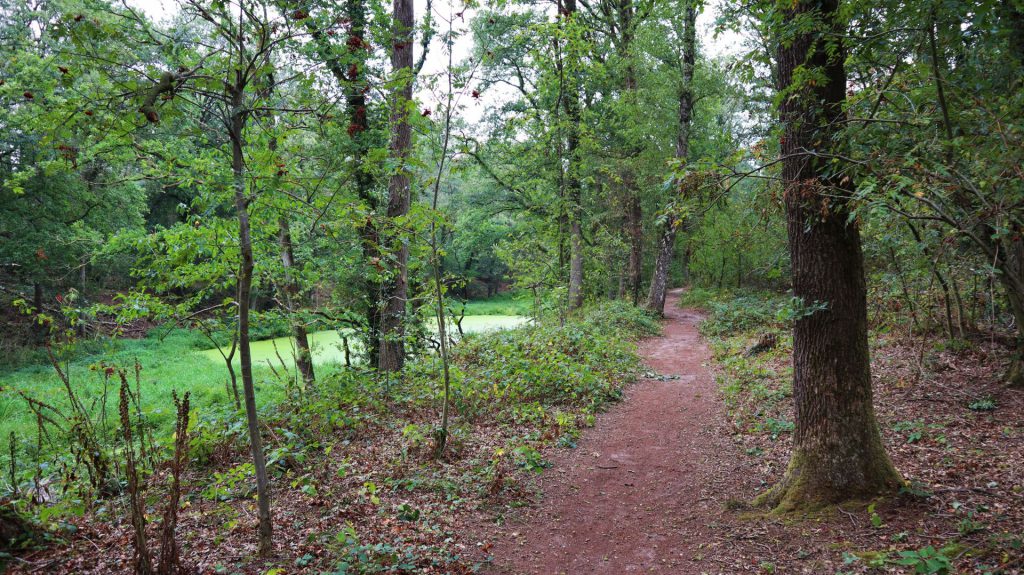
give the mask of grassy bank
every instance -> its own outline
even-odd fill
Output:
[[[105,338],[85,340],[57,352],[60,367],[69,377],[72,389],[103,429],[114,426],[118,380],[99,366],[127,369],[135,389],[134,368],[137,362],[141,368],[139,386],[141,408],[156,438],[169,437],[174,420],[171,399],[171,391],[191,393],[193,405],[199,413],[209,412],[225,416],[234,412],[233,395],[229,388],[229,375],[221,355],[201,333],[184,329],[157,327],[141,339]],[[63,384],[43,351],[33,354],[37,361],[30,365],[10,368],[0,373],[0,436],[7,444],[13,432],[17,451],[27,454],[36,452],[37,417],[27,406],[23,395],[42,401],[61,413],[67,413],[70,402]],[[276,405],[285,399],[295,379],[291,337],[254,340],[252,348],[258,406]],[[469,302],[461,325],[467,334],[517,327],[527,320],[516,313],[529,308],[513,294],[505,293],[491,299]],[[340,333],[333,329],[310,334],[319,378],[330,379],[343,370],[344,354]],[[275,324],[257,333],[275,334],[284,329]],[[353,337],[350,345],[354,355],[360,351]],[[9,460],[9,449],[3,449],[0,460]],[[233,364],[238,365],[239,359],[236,352]]]
[[[533,303],[531,297],[528,293],[519,291],[510,291],[500,293],[490,298],[468,301],[465,305],[465,316],[488,315],[528,316],[533,313]]]

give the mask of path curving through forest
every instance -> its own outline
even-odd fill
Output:
[[[494,574],[561,574],[698,573],[703,548],[715,538],[716,525],[723,519],[724,496],[736,482],[742,482],[745,468],[724,426],[724,418],[709,366],[711,353],[697,332],[698,312],[678,308],[679,289],[668,294],[663,336],[643,340],[639,351],[655,377],[647,377],[628,390],[624,401],[599,417],[597,425],[583,435],[577,449],[560,453],[541,481],[543,500],[523,518],[510,522],[493,536],[492,563],[486,572]]]

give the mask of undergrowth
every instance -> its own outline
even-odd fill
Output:
[[[528,493],[526,478],[547,468],[546,449],[574,447],[581,428],[592,425],[596,413],[622,396],[622,389],[640,373],[635,341],[660,329],[658,322],[641,309],[622,303],[608,303],[582,310],[563,324],[554,319],[512,330],[466,336],[454,349],[452,372],[452,420],[446,452],[440,461],[432,456],[441,394],[437,357],[425,356],[412,360],[400,377],[388,378],[358,367],[327,373],[312,386],[285,394],[282,390],[259,408],[266,453],[279,513],[301,513],[292,506],[313,505],[318,515],[336,513],[341,532],[303,535],[320,551],[282,559],[281,567],[307,566],[314,572],[354,573],[403,572],[468,572],[460,554],[447,541],[453,534],[444,526],[451,513],[471,503],[513,510]],[[202,536],[228,548],[253,494],[252,468],[248,459],[245,420],[226,397],[220,402],[196,406],[189,426],[191,471],[181,497],[190,511],[181,516],[182,529],[214,529]],[[125,526],[123,499],[125,479],[121,465],[116,472],[121,487],[102,493],[70,488],[81,481],[80,461],[36,450],[15,462],[10,480],[0,482],[3,499],[41,520],[56,537],[75,538],[66,528],[79,518]],[[142,474],[151,484],[146,494],[150,508],[160,502],[166,482],[156,467],[144,469]],[[165,458],[174,438],[159,434],[160,426],[139,422],[154,435],[151,448],[157,461]],[[122,447],[97,419],[100,447],[113,459]],[[263,395],[286,384],[265,375],[257,391]],[[395,521],[404,527],[402,537],[391,535]],[[154,418],[158,414],[139,412],[138,418]],[[39,484],[45,485],[47,498],[40,497]],[[52,494],[75,494],[70,500]]]
[[[839,521],[861,517],[870,529],[894,534],[879,547],[870,542],[849,543],[841,558],[843,566],[835,575],[871,572],[953,573],[966,564],[979,573],[1016,573],[992,565],[1019,565],[1013,558],[1022,548],[1020,536],[1012,532],[1014,515],[992,511],[1017,496],[996,495],[1005,483],[1020,482],[1000,467],[1006,465],[992,431],[1006,438],[1019,436],[1011,424],[997,424],[992,414],[999,413],[1001,401],[983,381],[967,381],[948,365],[964,364],[976,370],[980,351],[947,340],[927,338],[909,343],[888,336],[889,322],[874,323],[871,337],[876,411],[888,452],[910,481],[899,499],[844,513]],[[802,310],[789,295],[746,291],[692,289],[684,294],[680,305],[705,309],[708,315],[698,328],[709,341],[717,367],[716,380],[737,443],[754,465],[777,477],[785,469],[794,422],[792,418],[792,349],[791,322]],[[920,513],[922,505],[960,520],[938,537],[935,524],[906,531],[908,523],[920,525],[898,515],[902,513]],[[985,489],[942,487],[953,474],[966,484],[986,485]],[[764,334],[775,335],[772,349],[751,351]],[[940,487],[933,493],[920,481],[927,478]],[[921,399],[929,401],[927,412],[919,407]],[[1004,491],[1019,493],[1018,486]],[[949,398],[936,399],[942,392]]]
[[[787,296],[771,292],[695,289],[684,292],[679,305],[703,308],[709,315],[699,324],[699,330],[709,341],[714,358],[719,366],[716,375],[716,381],[725,402],[731,423],[739,434],[768,433],[773,440],[791,432],[793,424],[783,414],[786,400],[792,395],[791,338],[785,318],[791,305]],[[765,332],[774,334],[778,343],[774,348],[755,355],[748,355],[747,351]]]

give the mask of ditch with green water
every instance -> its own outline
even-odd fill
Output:
[[[234,410],[228,387],[228,373],[218,349],[210,349],[210,341],[194,330],[155,328],[144,338],[83,342],[78,350],[70,350],[73,360],[61,362],[78,397],[89,410],[103,410],[111,422],[116,417],[118,380],[104,376],[104,371],[96,368],[102,362],[127,369],[134,389],[134,366],[136,362],[142,367],[139,387],[143,411],[158,429],[170,429],[174,418],[171,392],[190,392],[193,404],[198,410]],[[0,372],[0,440],[6,442],[13,431],[18,442],[35,441],[37,418],[27,407],[21,394],[43,401],[59,410],[68,406],[66,392],[52,365],[42,362]],[[287,391],[273,371],[281,372],[281,360],[290,368],[293,363],[293,338],[282,337],[253,342],[252,346],[257,398],[261,407],[283,400]],[[464,333],[478,333],[519,327],[530,321],[528,305],[507,295],[495,299],[469,303],[461,323]],[[318,378],[326,378],[344,367],[343,336],[352,332],[329,330],[311,333],[314,361],[318,368]],[[351,351],[356,356],[358,351],[353,342]]]

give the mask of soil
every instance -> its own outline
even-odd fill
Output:
[[[624,403],[599,417],[596,427],[584,436],[577,449],[555,455],[552,468],[540,482],[544,503],[521,519],[488,536],[494,540],[492,574],[627,573],[700,573],[699,558],[723,512],[725,494],[753,486],[743,484],[752,477],[730,438],[710,367],[710,352],[696,330],[702,314],[677,307],[678,291],[670,292],[665,308],[664,336],[644,341],[639,351],[653,373],[628,390]]]

